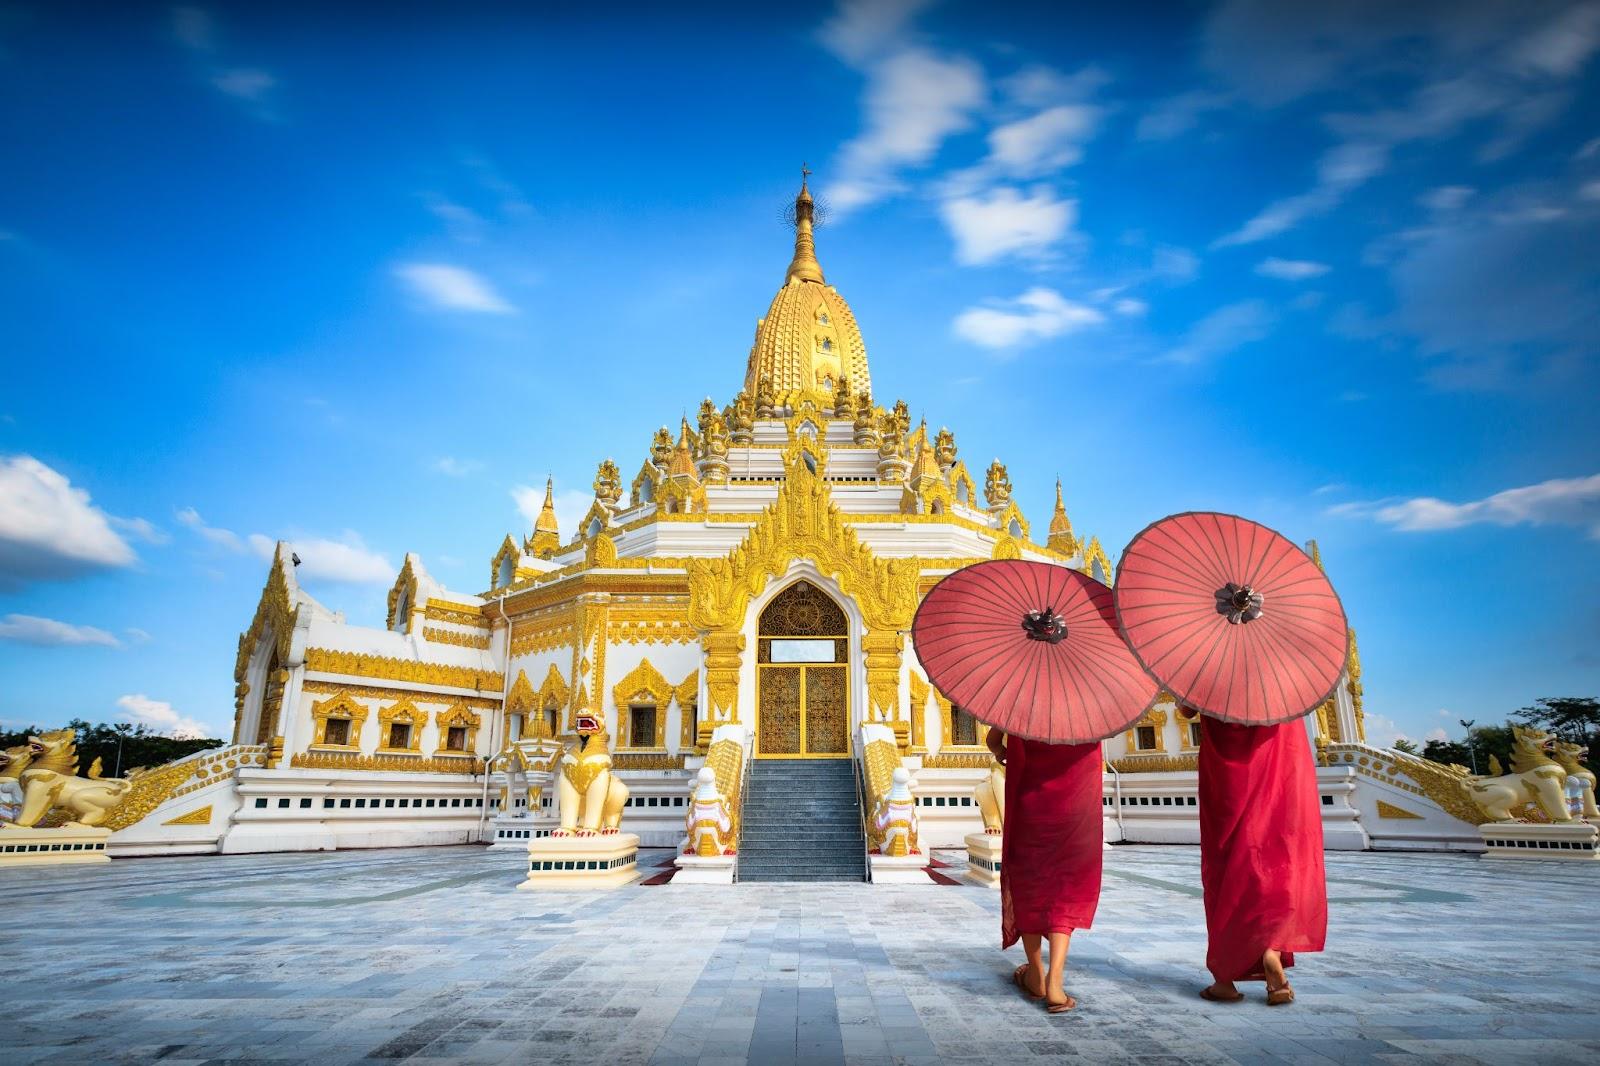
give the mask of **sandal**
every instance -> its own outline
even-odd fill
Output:
[[[1266,1001],[1269,1006],[1289,1005],[1295,1001],[1295,994],[1290,984],[1286,983],[1279,989],[1268,989]]]
[[[1047,1013],[1054,1015],[1071,1011],[1077,1004],[1075,998],[1069,995],[1060,1003],[1047,1001],[1046,1005]]]
[[[1043,1000],[1045,996],[1034,993],[1028,986],[1025,979],[1025,975],[1029,967],[1026,963],[1017,967],[1012,978],[1013,982],[1028,1000]]]
[[[1240,1002],[1245,998],[1244,994],[1236,991],[1231,996],[1212,991],[1212,986],[1207,986],[1198,993],[1201,998],[1211,1002],[1228,1003]]]

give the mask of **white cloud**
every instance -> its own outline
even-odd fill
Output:
[[[1437,727],[1427,732],[1424,737],[1424,741],[1438,741],[1443,742],[1448,740],[1448,733],[1442,728]]]
[[[1255,272],[1260,275],[1281,280],[1295,281],[1304,280],[1325,274],[1331,269],[1328,265],[1312,261],[1302,260],[1289,260],[1270,256],[1256,266]]]
[[[18,614],[9,614],[0,619],[0,639],[38,646],[70,646],[95,645],[116,648],[121,643],[110,632],[91,626],[80,626],[42,617]]]
[[[136,627],[128,627],[124,630],[128,637],[133,643],[140,644],[146,644],[150,642],[155,638],[147,631]]]
[[[480,461],[459,459],[444,455],[430,464],[430,468],[436,472],[452,477],[465,477],[481,469],[484,465]]]
[[[1578,73],[1600,43],[1600,4],[1587,3],[1575,6],[1535,29],[1514,47],[1511,54],[1511,61],[1528,72],[1556,77],[1569,77]]]
[[[561,537],[564,542],[571,541],[576,535],[578,525],[594,501],[593,493],[575,489],[558,489],[554,492],[553,503]],[[542,509],[545,491],[543,487],[518,485],[511,490],[511,495],[530,532]]]
[[[416,262],[398,265],[394,271],[411,289],[414,294],[438,308],[479,313],[512,314],[517,310],[503,298],[488,281],[468,270],[448,264]]]
[[[1028,178],[1073,165],[1082,158],[1082,145],[1095,131],[1101,109],[1089,105],[1077,104],[1052,107],[1028,118],[997,127],[987,136],[990,149],[989,162],[1001,172],[1017,177]]]
[[[906,26],[917,13],[928,5],[929,0],[843,0],[836,14],[823,25],[818,35],[825,47],[846,62],[859,65],[900,39]]]
[[[1143,316],[1148,310],[1148,304],[1144,301],[1133,298],[1119,298],[1112,303],[1112,310],[1117,314],[1130,317]]]
[[[1183,93],[1158,103],[1141,118],[1136,128],[1136,137],[1143,141],[1167,140],[1178,136],[1195,127],[1206,113],[1226,108],[1233,101],[1228,94],[1204,90],[1196,90]]]
[[[946,201],[941,208],[942,216],[956,244],[956,260],[965,265],[983,264],[1008,256],[1039,257],[1070,232],[1077,218],[1077,200],[1057,200],[1052,190],[1045,186],[1036,186],[1026,197],[1014,187],[999,187],[985,194],[961,197]]]
[[[953,326],[957,335],[975,344],[994,350],[1002,350],[1056,337],[1102,323],[1105,316],[1093,307],[1067,300],[1051,288],[1035,287],[1014,300],[997,302],[995,306],[967,308],[956,317]]]
[[[1270,333],[1275,319],[1263,301],[1251,300],[1224,306],[1210,313],[1191,326],[1178,346],[1169,351],[1166,356],[1167,361],[1182,363],[1198,363],[1230,352],[1240,347],[1260,340]]]
[[[140,540],[153,545],[161,545],[170,542],[170,537],[166,532],[142,517],[126,518],[108,515],[108,520],[114,528],[121,530]]]
[[[357,532],[346,530],[339,541],[320,538],[286,538],[292,552],[300,556],[302,562],[296,571],[299,578],[351,584],[390,584],[398,570],[382,555],[369,549]],[[277,541],[257,532],[248,537],[249,546],[260,558],[271,560],[274,555]]]
[[[1213,247],[1251,243],[1275,236],[1292,228],[1308,217],[1325,213],[1339,204],[1348,193],[1384,169],[1388,161],[1388,147],[1378,143],[1347,142],[1336,146],[1324,154],[1318,165],[1317,183],[1310,191],[1273,202],[1239,228],[1215,240]]]
[[[152,699],[142,693],[120,696],[116,701],[117,706],[128,712],[134,723],[148,726],[158,733],[180,739],[196,739],[217,736],[218,732],[205,723],[177,712],[170,703]]]
[[[1198,276],[1200,267],[1200,258],[1190,250],[1176,246],[1158,245],[1153,252],[1151,271],[1155,276],[1173,284],[1182,284],[1191,281]]]
[[[1463,207],[1476,191],[1473,187],[1458,185],[1447,185],[1432,189],[1418,198],[1418,203],[1431,211],[1440,212],[1456,211]]]
[[[1476,524],[1490,524],[1505,527],[1524,525],[1556,525],[1585,527],[1592,538],[1600,540],[1600,473],[1586,477],[1549,480],[1538,484],[1505,490],[1476,501],[1455,503],[1431,497],[1420,497],[1405,500],[1342,504],[1329,509],[1330,514],[1371,518],[1405,532],[1423,532],[1455,529]]]
[[[981,67],[965,57],[944,57],[926,49],[913,47],[902,50],[871,66],[863,104],[865,129],[841,149],[836,177],[826,187],[830,206],[841,212],[874,203],[902,188],[899,171],[927,163],[947,137],[972,126],[973,114],[986,99],[986,84]]]
[[[243,551],[244,545],[240,537],[232,531],[224,528],[208,526],[193,506],[177,511],[176,516],[179,523],[187,527],[206,540],[229,551],[238,552]]]
[[[1578,190],[1578,194],[1581,199],[1592,201],[1600,200],[1600,180],[1595,180],[1584,183]]]
[[[254,102],[259,102],[276,84],[276,78],[266,71],[248,68],[235,68],[220,72],[211,79],[213,85],[226,94]]]
[[[29,581],[73,577],[95,569],[130,566],[137,560],[133,549],[112,529],[110,516],[92,504],[88,491],[73,486],[65,476],[31,456],[23,455],[0,459],[0,587]]]

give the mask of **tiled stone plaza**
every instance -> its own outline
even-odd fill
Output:
[[[1068,981],[1080,1009],[1056,1018],[1023,1001],[1007,982],[1021,951],[998,952],[998,893],[959,885],[884,887],[853,885],[635,886],[608,892],[515,892],[523,864],[516,853],[465,847],[378,852],[127,860],[104,866],[3,872],[7,1063],[197,1062],[836,1063],[1020,1062],[1057,1057],[1092,1062],[1600,1062],[1600,972],[1593,961],[1599,868],[1590,864],[1498,863],[1460,856],[1329,854],[1330,952],[1306,958],[1293,974],[1300,1002],[1283,1010],[1261,1004],[1211,1005],[1198,999],[1204,943],[1195,848],[1119,847],[1108,852],[1105,891],[1096,928],[1076,938]],[[670,853],[641,853],[652,872]]]

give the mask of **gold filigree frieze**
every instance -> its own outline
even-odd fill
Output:
[[[1134,754],[1112,761],[1111,765],[1119,773],[1127,774],[1157,772],[1194,771],[1198,769],[1198,754],[1166,755],[1158,754],[1142,755]]]
[[[479,650],[488,650],[490,643],[490,636],[486,634],[472,634],[432,627],[423,627],[423,637],[431,642],[463,647]]]
[[[212,805],[206,805],[191,812],[169,819],[161,824],[167,826],[200,825],[208,825],[211,821],[213,810]]]
[[[422,757],[392,754],[363,755],[355,752],[309,751],[295,754],[291,760],[291,767],[308,769],[346,771],[370,771],[474,775],[478,774],[481,761],[474,755]]]
[[[397,681],[486,691],[497,691],[503,688],[504,678],[500,672],[411,660],[406,660],[321,648],[309,648],[306,653],[306,667],[308,671],[357,677],[374,677]]]
[[[498,709],[502,704],[498,698],[450,695],[425,691],[383,687],[354,685],[337,682],[308,679],[302,682],[302,691],[313,694],[345,694],[354,698],[373,699],[394,699],[402,695],[407,696],[419,703],[451,704],[459,701],[477,710]]]
[[[484,617],[481,608],[466,604],[458,604],[430,598],[424,609],[424,617],[429,620],[472,626],[487,629],[491,627],[491,621]]]

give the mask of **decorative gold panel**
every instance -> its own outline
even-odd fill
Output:
[[[801,668],[769,666],[759,668],[759,726],[758,749],[763,755],[798,755],[802,753],[802,709]]]
[[[801,580],[780,593],[761,614],[759,636],[803,637],[838,636],[848,633],[848,623],[844,613],[837,603],[809,582]]]
[[[846,666],[806,666],[804,681],[805,745],[807,754],[822,755],[840,755],[848,753],[847,687]]]

